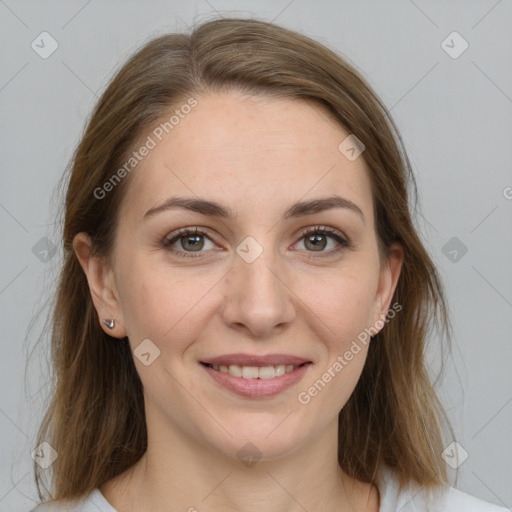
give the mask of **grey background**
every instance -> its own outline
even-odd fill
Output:
[[[284,0],[268,2],[218,0],[129,2],[0,0],[0,66],[1,152],[0,223],[1,234],[0,303],[2,333],[0,367],[0,511],[29,510],[36,496],[31,469],[34,436],[49,388],[46,384],[48,358],[47,337],[37,344],[48,310],[47,304],[59,270],[60,252],[43,252],[59,244],[57,218],[59,196],[52,193],[64,171],[95,101],[118,66],[140,45],[160,33],[185,30],[187,25],[221,15],[257,16],[303,32],[344,55],[361,71],[393,114],[404,140],[418,180],[422,212],[418,217],[419,229],[445,281],[455,334],[453,357],[447,361],[441,396],[455,428],[457,441],[469,454],[458,470],[457,488],[506,507],[512,507],[512,413],[511,344],[512,282],[510,267],[512,251],[512,0],[444,1],[417,0],[373,1]],[[45,30],[59,43],[56,52],[44,60],[30,45]],[[458,58],[452,58],[441,45],[454,30],[470,45]],[[443,44],[461,50],[461,41],[449,39]],[[436,348],[429,353],[434,363],[440,357]]]

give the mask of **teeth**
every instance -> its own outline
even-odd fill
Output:
[[[255,379],[259,377],[259,369],[256,367],[245,366],[241,368],[242,370],[242,377],[246,379]]]
[[[228,373],[232,376],[237,377],[241,377],[247,379],[270,379],[292,372],[296,367],[293,365],[283,365],[259,367],[232,365],[228,366],[223,365],[212,365],[213,369],[224,373]]]
[[[261,367],[259,368],[257,373],[259,378],[262,379],[271,379],[275,377],[276,376],[277,368],[273,366],[268,366],[266,367]]]
[[[242,367],[236,365],[232,365],[228,367],[228,373],[233,376],[236,377],[242,377]],[[217,369],[216,366],[217,365],[213,365],[214,369]]]

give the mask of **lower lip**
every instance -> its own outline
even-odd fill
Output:
[[[271,379],[246,379],[242,377],[235,377],[227,373],[222,372],[201,364],[200,365],[215,381],[229,390],[241,396],[251,398],[263,398],[275,396],[289,388],[298,382],[304,375],[311,363],[298,367],[291,372],[285,374]]]

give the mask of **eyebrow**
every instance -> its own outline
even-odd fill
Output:
[[[231,209],[216,202],[198,198],[172,197],[161,204],[152,208],[145,213],[143,218],[146,220],[164,211],[175,208],[183,208],[207,216],[225,219],[233,218],[235,215]],[[295,218],[309,215],[335,208],[345,208],[359,215],[365,224],[365,218],[361,209],[353,202],[340,196],[335,195],[330,197],[314,199],[307,201],[298,202],[290,206],[283,215],[283,219]]]

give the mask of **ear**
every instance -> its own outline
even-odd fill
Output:
[[[404,253],[402,246],[398,243],[393,243],[389,249],[388,256],[381,264],[377,294],[375,300],[371,326],[378,326],[382,323],[382,327],[375,327],[379,332],[384,325],[385,318],[398,282],[402,266]]]
[[[108,335],[119,338],[124,338],[127,334],[124,325],[125,325],[124,318],[117,291],[115,284],[113,272],[105,258],[96,257],[92,253],[92,244],[90,238],[87,233],[82,232],[75,236],[73,242],[73,248],[87,279],[92,299],[100,321],[101,326]],[[114,328],[110,329],[104,324],[104,320],[114,320],[115,324]]]

